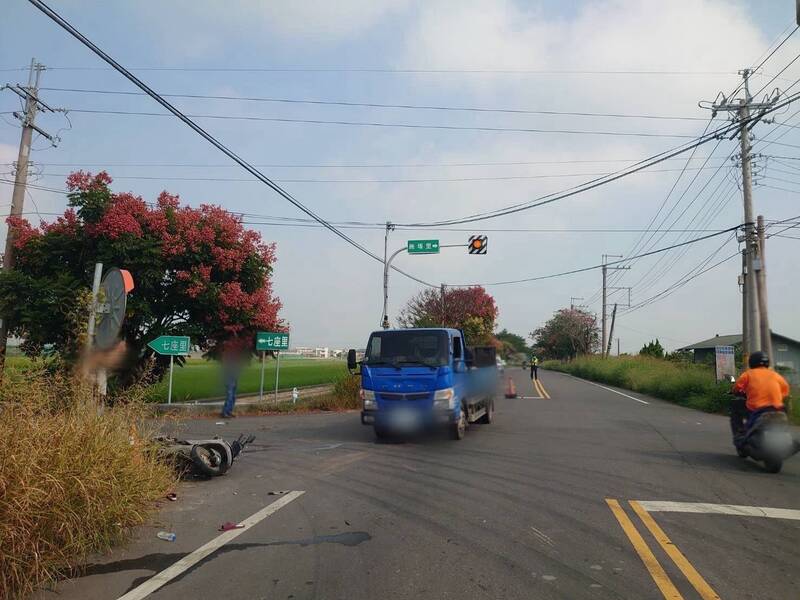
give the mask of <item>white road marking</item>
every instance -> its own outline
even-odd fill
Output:
[[[800,520],[800,510],[791,509],[723,504],[704,503],[657,501],[638,501],[641,506],[649,512],[671,512],[717,514],[741,516],[749,516],[795,520]]]
[[[601,385],[597,383],[573,376],[565,373],[567,375],[582,382],[599,387],[603,389],[625,397],[648,406],[649,402],[640,399],[618,391],[608,387]]]
[[[117,599],[120,600],[141,600],[184,572],[226,544],[251,528],[278,510],[302,495],[305,491],[292,491],[260,510],[241,522],[242,528],[226,531],[191,553],[182,558],[166,569],[157,574],[142,584]]]

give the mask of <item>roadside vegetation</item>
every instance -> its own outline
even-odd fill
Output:
[[[581,356],[569,361],[548,360],[543,363],[542,368],[563,372],[589,380],[604,383],[670,401],[683,406],[714,413],[725,413],[732,398],[728,394],[731,385],[726,382],[716,383],[713,368],[706,365],[690,363],[684,360],[669,360],[640,355],[602,358],[598,356]],[[800,416],[795,409],[791,415],[794,422],[800,424]]]
[[[317,412],[333,412],[360,409],[362,404],[359,397],[360,381],[360,376],[346,373],[338,376],[334,382],[332,391],[304,398],[302,395],[296,404],[289,400],[285,400],[276,404],[268,400],[264,402],[237,407],[237,413],[254,415]]]
[[[186,364],[181,367],[176,366],[174,371],[173,392],[173,402],[189,401],[224,396],[221,368],[219,362],[202,359],[187,359]],[[347,373],[345,361],[330,359],[282,359],[280,366],[279,390],[290,390],[295,387],[330,384]],[[261,368],[260,359],[253,359],[242,372],[238,383],[237,394],[257,393],[259,389]],[[166,402],[168,381],[166,378],[147,389],[147,400],[157,402]],[[264,387],[265,393],[274,391],[276,360],[267,358],[264,374]]]
[[[7,370],[0,384],[0,437],[4,445],[0,458],[0,598],[23,598],[37,588],[80,569],[88,555],[105,550],[125,539],[133,527],[144,522],[156,507],[156,503],[174,484],[175,475],[171,467],[158,461],[153,451],[146,443],[149,432],[141,426],[143,404],[139,390],[131,389],[123,396],[115,398],[115,405],[100,412],[88,384],[51,371],[53,366],[35,362],[26,364],[24,369]]]

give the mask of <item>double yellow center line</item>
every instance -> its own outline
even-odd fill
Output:
[[[643,537],[618,501],[614,499],[606,499],[606,502],[650,574],[653,580],[666,600],[683,600],[683,597],[665,571]],[[632,500],[630,506],[664,551],[673,561],[678,568],[692,585],[703,600],[720,600],[719,596],[704,579],[655,521],[651,515],[637,502]]]
[[[538,379],[533,379],[533,385],[535,390],[541,397],[546,399],[550,399],[550,396],[541,383]]]

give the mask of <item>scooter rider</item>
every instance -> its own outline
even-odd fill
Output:
[[[766,353],[759,351],[750,354],[748,362],[749,369],[742,374],[733,386],[732,392],[737,396],[731,404],[731,428],[734,439],[734,443],[746,433],[747,420],[756,414],[771,411],[785,411],[784,399],[789,395],[789,385],[783,377],[773,370],[769,369],[769,358]]]

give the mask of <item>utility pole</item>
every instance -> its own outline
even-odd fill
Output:
[[[570,297],[570,306],[571,310],[574,310],[576,306],[575,301],[578,300],[584,300],[584,298],[582,297]]]
[[[772,351],[772,346],[771,333],[768,315],[768,299],[766,283],[765,242],[766,236],[763,216],[759,215],[757,218],[758,260],[755,266],[756,270],[755,272],[758,291],[758,305],[760,317],[760,325],[761,347],[762,351],[766,352],[769,358],[774,361],[774,357]]]
[[[30,68],[27,88],[20,85],[5,85],[1,89],[7,89],[19,96],[25,103],[24,113],[14,112],[13,114],[22,123],[22,131],[15,172],[15,180],[9,217],[18,217],[23,214],[33,131],[38,133],[55,144],[58,138],[50,135],[35,125],[35,118],[38,110],[53,112],[55,111],[38,98],[39,83],[41,72],[46,69],[44,65],[32,58]],[[3,271],[13,270],[15,262],[15,238],[14,231],[9,227],[7,231],[7,235],[3,260]],[[2,372],[5,362],[8,328],[8,320],[4,315],[0,322],[0,374]]]
[[[602,331],[601,356],[605,356],[606,348],[608,343],[607,328],[607,272],[608,268],[607,264],[608,258],[622,258],[622,255],[618,255],[602,254],[602,310],[601,315]],[[630,267],[618,267],[610,267],[614,270],[620,270],[627,269]]]
[[[443,328],[445,325],[446,316],[445,305],[445,285],[447,284],[442,283],[440,287],[440,299],[441,321],[440,323]]]
[[[744,364],[743,367],[747,364],[747,357],[751,351],[749,333],[748,313],[747,290],[747,252],[744,248],[741,252],[742,260],[742,270],[739,281],[741,287],[742,301],[742,351]]]
[[[619,358],[620,354],[620,337],[616,338],[617,344],[617,355]]]
[[[388,310],[388,236],[390,231],[394,230],[395,226],[388,220],[385,227],[384,260],[383,289],[383,308],[380,326],[384,329],[389,329]]]
[[[764,110],[771,108],[780,95],[780,91],[763,102],[753,102],[749,89],[749,78],[752,73],[750,69],[745,69],[739,72],[743,77],[744,98],[737,101],[730,100],[722,96],[722,101],[712,103],[711,107],[713,116],[719,111],[735,112],[739,121],[740,157],[742,173],[742,182],[744,217],[744,236],[739,240],[745,243],[743,254],[743,357],[746,364],[749,353],[759,350],[766,350],[769,342],[768,321],[766,337],[762,334],[765,326],[760,308],[766,309],[766,298],[760,299],[760,288],[766,289],[765,275],[761,274],[762,261],[759,255],[759,243],[754,215],[752,192],[752,150],[750,140],[750,131],[759,119]],[[751,110],[756,112],[755,119],[751,115]]]
[[[617,304],[615,303],[613,308],[611,324],[608,341],[607,347],[605,349],[605,355],[606,357],[610,356],[611,346],[613,338],[614,329],[617,310]]]

